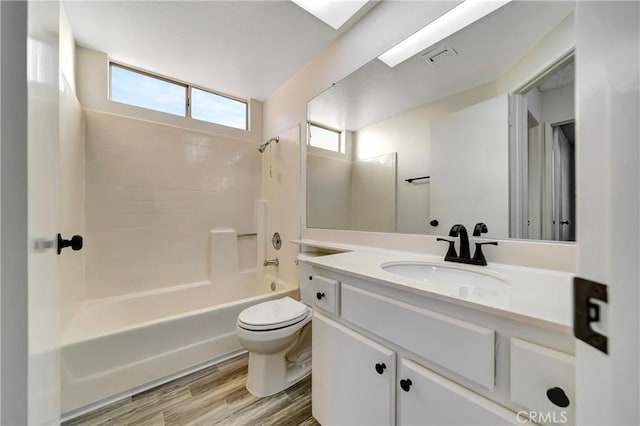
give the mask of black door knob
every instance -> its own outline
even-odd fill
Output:
[[[568,407],[570,405],[570,401],[565,393],[562,388],[558,387],[554,387],[547,390],[546,394],[548,399],[555,405],[562,408]]]
[[[325,297],[325,293],[318,292],[316,293],[316,297],[319,301],[320,300]]]
[[[385,369],[386,369],[386,365],[383,363],[376,363],[375,366],[376,372],[379,374],[383,374]]]
[[[409,379],[404,379],[400,380],[400,385],[403,391],[404,390],[405,392],[409,392],[412,384],[412,381]]]
[[[63,249],[69,246],[72,250],[77,251],[81,250],[83,247],[83,237],[79,235],[74,235],[70,240],[63,239],[61,234],[57,234],[57,252],[59,256]]]

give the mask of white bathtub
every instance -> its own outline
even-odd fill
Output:
[[[276,281],[276,291],[271,290],[272,279],[258,275],[254,272],[243,272],[232,282],[214,285],[208,281],[178,286],[163,290],[84,302],[61,339],[61,360],[62,412],[68,413],[143,386],[202,363],[221,358],[242,348],[234,333],[237,316],[246,307],[268,300],[288,296],[297,297],[297,285]]]

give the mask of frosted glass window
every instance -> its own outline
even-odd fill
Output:
[[[341,143],[341,132],[322,127],[309,123],[309,145],[318,148],[340,153],[346,153],[345,145]]]
[[[181,116],[186,116],[186,106],[187,86],[179,84],[161,79],[112,64],[111,65],[111,100],[131,105]]]
[[[241,129],[247,129],[247,105],[246,103],[196,88],[192,88],[191,93],[191,118]]]

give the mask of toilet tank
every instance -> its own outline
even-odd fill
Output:
[[[323,255],[323,253],[311,252],[302,252],[297,255],[298,263],[298,279],[300,294],[300,300],[308,306],[312,306],[313,302],[313,288],[312,281],[309,279],[312,274],[312,266],[307,261],[313,258],[318,257]]]

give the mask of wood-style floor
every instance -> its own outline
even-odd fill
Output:
[[[135,395],[124,400],[65,422],[63,426],[80,425],[223,425],[243,426],[248,425],[319,425],[311,415],[311,381],[310,377],[290,388],[272,396],[264,398],[258,398],[250,394],[245,387],[248,356],[244,355]]]

